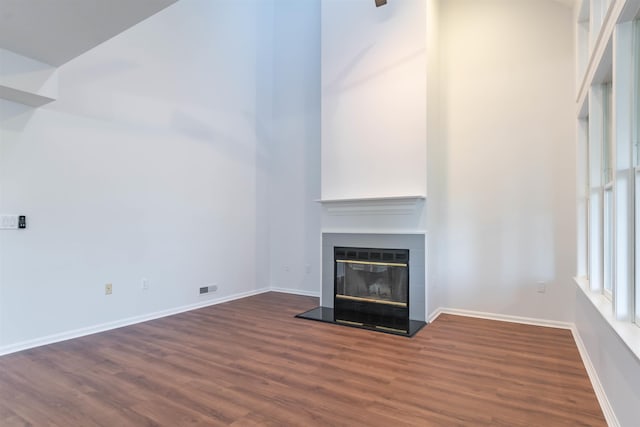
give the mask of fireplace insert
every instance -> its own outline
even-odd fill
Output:
[[[409,251],[405,249],[390,249],[334,247],[334,313],[336,322],[350,324],[394,332],[407,333],[409,329]]]

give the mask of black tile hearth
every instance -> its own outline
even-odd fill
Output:
[[[313,309],[297,315],[294,317],[305,319],[318,321],[369,330],[407,337],[412,337],[427,324],[425,322],[414,320],[409,320],[409,326],[408,330],[403,330],[379,326],[369,325],[363,323],[352,321],[346,321],[336,320],[334,309],[320,306]]]

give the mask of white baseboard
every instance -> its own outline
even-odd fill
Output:
[[[437,308],[436,310],[429,315],[428,314],[426,321],[428,322],[426,323],[431,323],[439,317],[443,312],[442,313],[442,308]]]
[[[127,318],[83,328],[16,343],[6,346],[0,347],[0,356],[45,345],[119,328],[184,312],[215,305],[271,291],[271,288],[263,288],[214,299],[209,299],[195,303],[142,315]]]
[[[592,363],[587,350],[577,328],[574,326],[571,330],[579,352],[588,375],[595,393],[608,425],[611,427],[619,427],[620,425],[614,412],[610,402],[607,397],[603,387],[598,376],[595,368]]]
[[[428,317],[429,323],[433,322],[440,314],[450,314],[478,318],[516,323],[538,326],[550,327],[564,329],[572,330],[574,326],[573,323],[556,321],[552,320],[532,318],[501,314],[483,312],[460,309],[445,308],[439,307]]]
[[[297,289],[286,288],[274,287],[272,286],[269,291],[290,294],[303,296],[307,296],[319,298],[320,296],[320,292],[316,291],[301,290]]]

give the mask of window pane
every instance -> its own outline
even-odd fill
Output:
[[[602,137],[603,145],[602,149],[603,161],[603,181],[605,184],[611,182],[613,178],[612,163],[612,96],[611,83],[603,85],[603,133]]]
[[[584,181],[585,186],[584,190],[586,199],[585,204],[586,213],[585,217],[586,221],[585,227],[586,227],[585,233],[586,247],[586,276],[590,281],[589,271],[590,273],[590,262],[591,246],[593,243],[590,237],[591,235],[590,231],[591,217],[591,202],[590,198],[591,190],[591,186],[589,169],[590,161],[589,157],[590,149],[590,141],[588,129],[589,129],[589,119],[587,116],[585,131],[585,146],[586,144],[585,153],[585,177]]]
[[[636,323],[640,325],[640,173],[636,173],[635,182],[635,225],[636,223],[635,232],[635,307],[635,315]]]
[[[634,68],[635,94],[635,114],[636,120],[632,120],[633,128],[634,158],[634,167],[640,167],[640,21],[635,21],[634,24],[634,33],[635,31],[633,48],[635,69]]]
[[[585,202],[586,218],[585,216],[586,221],[585,226],[585,241],[586,239],[585,246],[586,253],[585,260],[585,274],[588,280],[590,278],[589,274],[590,270],[590,266],[589,255],[592,252],[590,247],[592,243],[590,237],[589,229],[591,218],[590,207],[591,209],[591,202],[588,196]]]
[[[605,190],[604,205],[604,243],[604,287],[605,293],[611,295],[613,286],[613,192],[610,188]]]
[[[602,256],[603,252],[602,237],[602,191],[598,190],[594,190],[590,192],[589,203],[589,269],[588,273],[590,286],[591,290],[602,290]]]
[[[636,168],[635,183],[635,319],[637,324],[640,325],[640,171],[637,170],[640,166],[640,21],[634,21],[634,41],[633,45],[634,65],[634,80],[635,84],[634,91],[634,114],[635,120],[632,120],[633,156],[633,164]]]

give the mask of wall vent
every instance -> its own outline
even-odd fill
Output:
[[[208,286],[200,287],[199,290],[199,294],[202,295],[209,293],[216,292],[218,289],[217,285],[210,285]]]

